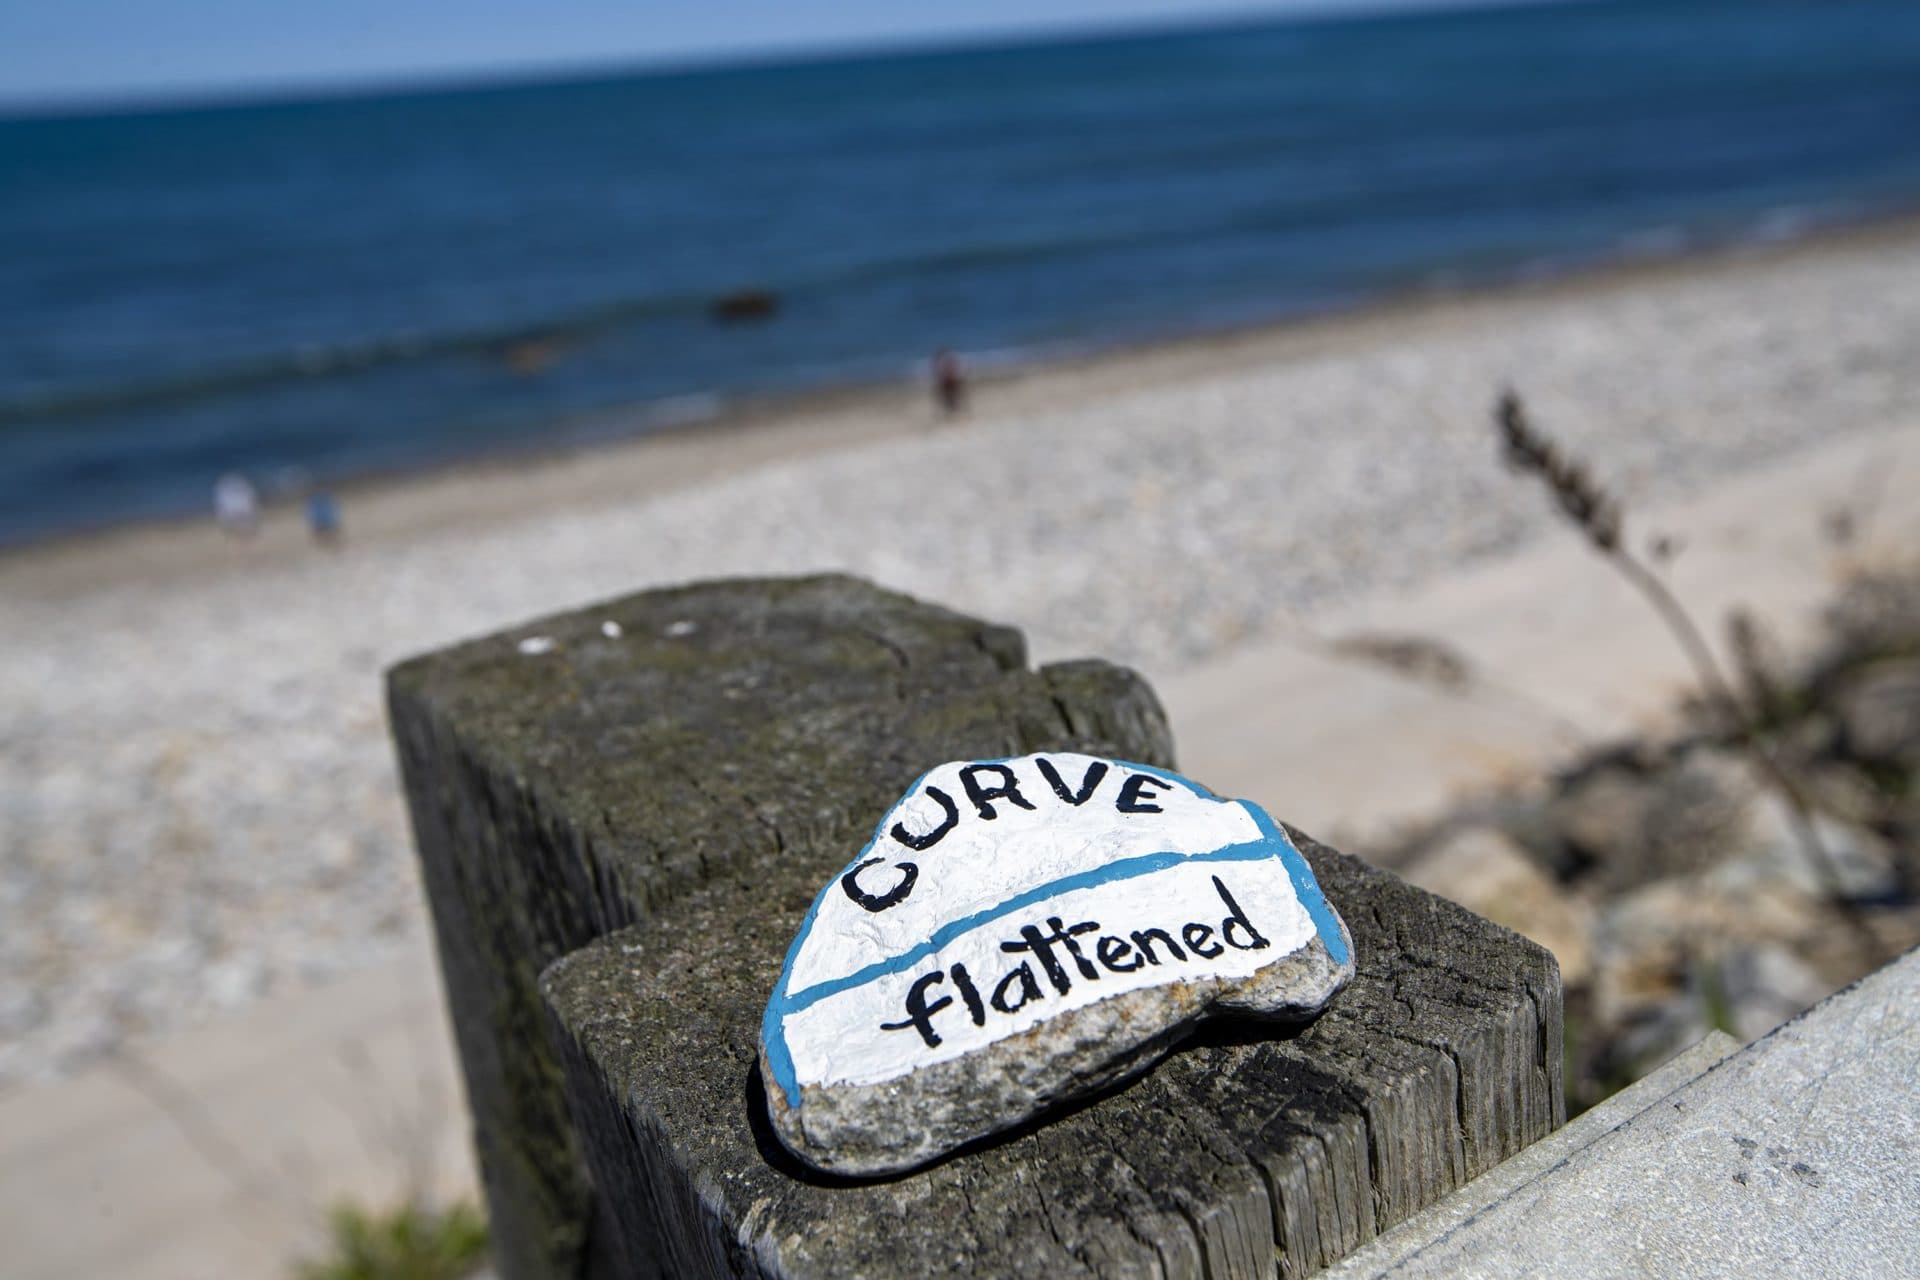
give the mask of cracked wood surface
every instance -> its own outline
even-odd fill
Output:
[[[1137,675],[1098,661],[1027,670],[1022,636],[844,577],[722,581],[649,592],[547,619],[407,662],[389,673],[390,714],[469,1096],[499,1269],[513,1279],[622,1273],[598,1248],[590,1197],[535,982],[545,965],[596,937],[667,910],[678,896],[717,879],[752,878],[778,866],[837,867],[880,814],[931,761],[1068,748],[1167,765],[1172,753],[1160,705]]]
[[[1512,934],[1293,833],[1354,934],[1360,969],[1352,987],[1306,1030],[1215,1023],[1141,1080],[899,1180],[861,1184],[823,1179],[792,1162],[766,1127],[754,1058],[758,1021],[785,950],[811,898],[910,781],[937,761],[1071,749],[1172,767],[1171,742],[1153,694],[1134,674],[1094,661],[1026,671],[1020,636],[843,578],[718,583],[632,597],[420,659],[391,676],[393,715],[473,1106],[503,1276],[1007,1274],[1225,1276],[1300,1275],[1342,1254],[1551,1129],[1561,1118],[1559,981],[1550,955]],[[555,643],[531,657],[517,643],[536,634]]]
[[[1541,1136],[1561,1121],[1559,977],[1550,956],[1515,935],[1290,830],[1355,937],[1360,972],[1325,1015],[1300,1031],[1248,1023],[1212,1023],[1138,1082],[902,1179],[865,1184],[812,1176],[781,1149],[762,1118],[754,1040],[770,978],[825,871],[789,864],[746,886],[717,886],[681,902],[670,920],[622,931],[556,962],[542,980],[559,1027],[594,1179],[618,1203],[655,1208],[621,1214],[623,1252],[639,1275],[996,1275],[1249,1277],[1310,1274]]]

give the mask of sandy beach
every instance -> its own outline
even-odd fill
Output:
[[[512,458],[362,485],[344,494],[347,543],[333,553],[306,544],[296,513],[275,512],[257,542],[231,544],[204,522],[144,525],[0,556],[0,914],[0,1088],[68,1072],[125,1036],[200,1020],[282,986],[326,979],[388,957],[425,927],[380,704],[382,669],[416,651],[614,594],[705,575],[842,569],[1025,629],[1040,660],[1092,653],[1134,663],[1157,680],[1227,657],[1316,612],[1427,581],[1526,544],[1552,520],[1538,494],[1502,473],[1487,418],[1500,387],[1518,387],[1542,425],[1591,460],[1632,509],[1920,417],[1920,226],[1907,223],[1689,262],[1646,265],[1490,294],[1410,300],[1363,314],[1176,343],[1023,372],[983,384],[966,419],[938,423],[919,389],[884,389],[749,410],[721,423],[571,454]],[[1862,503],[1903,501],[1861,474]]]

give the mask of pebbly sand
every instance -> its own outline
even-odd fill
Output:
[[[1729,474],[1920,414],[1920,225],[1904,224],[1706,261],[1636,268],[1493,295],[1413,302],[1354,316],[1163,346],[1029,372],[981,387],[968,419],[937,425],[919,395],[896,390],[832,396],[678,434],[561,457],[513,459],[361,487],[345,496],[346,548],[334,554],[304,546],[293,515],[278,517],[256,544],[231,545],[200,523],[127,529],[0,557],[0,1087],[63,1074],[131,1033],[161,1029],[245,1004],[280,985],[321,980],[388,956],[425,925],[382,719],[380,671],[401,656],[645,585],[719,574],[843,569],[1026,629],[1040,659],[1099,653],[1162,677],[1237,650],[1290,620],[1517,547],[1550,521],[1540,496],[1502,474],[1486,419],[1499,387],[1518,386],[1543,426],[1587,456],[1628,502],[1704,489]]]

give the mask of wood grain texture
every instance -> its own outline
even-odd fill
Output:
[[[1020,636],[844,578],[719,583],[632,597],[427,657],[392,673],[392,712],[470,1090],[503,1276],[899,1275],[1300,1276],[1377,1234],[1559,1123],[1560,983],[1550,955],[1516,936],[1294,833],[1355,936],[1360,973],[1326,1015],[1302,1031],[1217,1023],[1135,1083],[898,1180],[859,1184],[822,1179],[792,1161],[766,1126],[755,1059],[758,1022],[784,953],[814,892],[860,846],[876,817],[931,763],[1068,748],[1171,767],[1171,742],[1153,694],[1134,674],[1094,661],[1026,671]],[[528,656],[515,643],[533,634],[553,640],[552,651]]]
[[[754,1048],[760,1014],[787,942],[825,870],[781,867],[750,886],[718,886],[690,897],[660,921],[618,933],[558,961],[542,978],[558,1027],[593,1177],[615,1195],[629,1275],[1003,1275],[1248,1277],[1309,1274],[1549,1131],[1561,1120],[1559,982],[1551,957],[1523,939],[1293,832],[1355,936],[1360,973],[1322,1018],[1297,1033],[1245,1023],[1216,1023],[1132,1085],[903,1178],[879,1183],[837,1182],[809,1174],[782,1151],[762,1120]],[[673,1200],[667,1213],[641,1207],[663,1195]]]
[[[595,1213],[535,982],[544,966],[595,938],[663,912],[686,891],[784,866],[831,867],[930,761],[1071,747],[1165,766],[1172,758],[1163,712],[1141,679],[1107,663],[1083,662],[1027,671],[1021,636],[846,577],[716,582],[638,595],[549,619],[414,660],[389,673],[389,707],[470,1097],[500,1271],[512,1279],[623,1273],[627,1261],[604,1247],[613,1227]]]

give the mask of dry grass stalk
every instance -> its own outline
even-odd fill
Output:
[[[1859,946],[1871,964],[1884,960],[1877,936],[1846,893],[1837,862],[1821,841],[1806,795],[1771,751],[1763,733],[1760,712],[1736,691],[1695,621],[1661,577],[1627,548],[1621,503],[1591,476],[1589,469],[1532,425],[1520,397],[1509,388],[1501,394],[1494,416],[1508,463],[1518,472],[1538,478],[1553,496],[1559,509],[1584,537],[1646,599],[1678,642],[1696,673],[1707,702],[1741,746],[1759,778],[1783,800],[1801,851],[1825,888],[1830,901],[1854,929]]]

